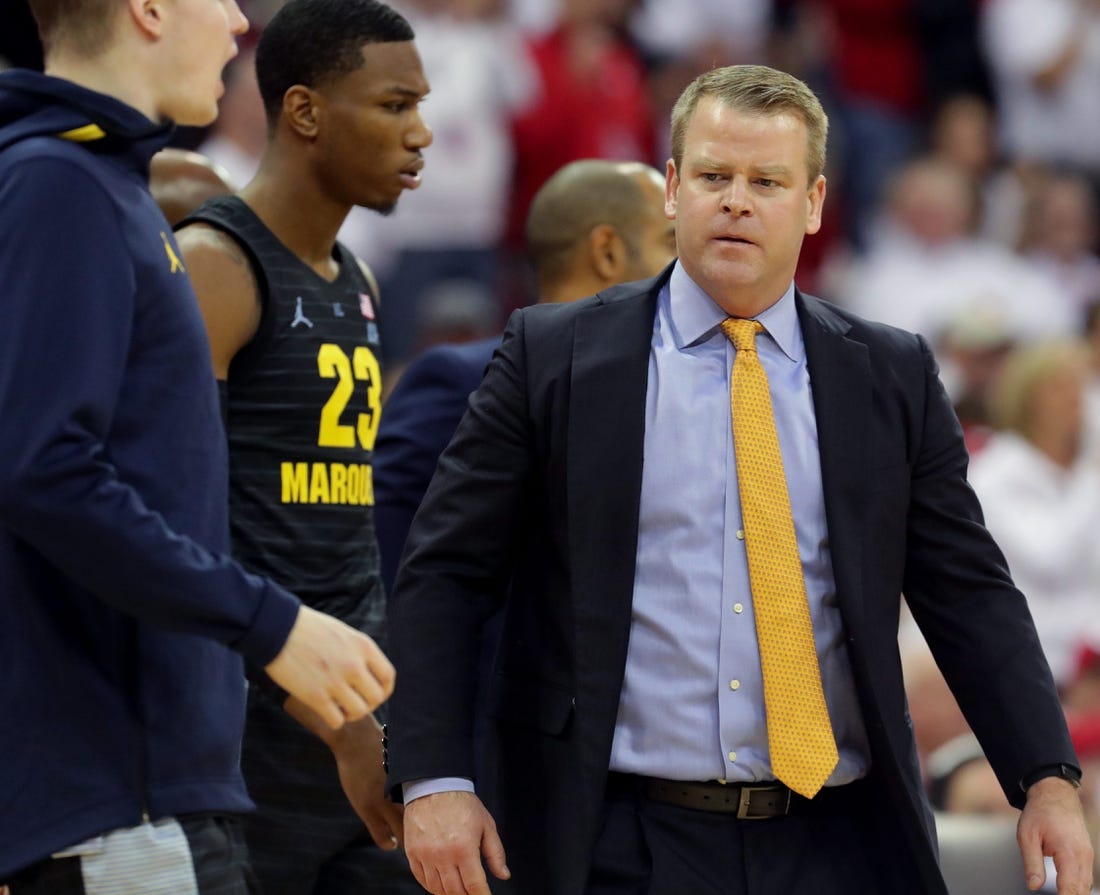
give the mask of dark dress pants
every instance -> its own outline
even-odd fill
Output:
[[[885,834],[894,826],[881,816],[870,785],[862,781],[830,792],[812,801],[799,800],[789,816],[757,820],[738,820],[735,815],[679,807],[651,800],[627,777],[610,786],[605,800],[603,826],[595,847],[586,895],[852,895],[905,895],[922,891],[907,856]]]

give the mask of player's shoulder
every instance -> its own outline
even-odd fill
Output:
[[[250,261],[246,252],[239,242],[227,232],[217,227],[200,221],[188,224],[175,231],[176,241],[192,267],[198,266],[207,269],[234,271],[243,270],[249,278],[253,278]]]
[[[177,230],[175,235],[182,257],[200,299],[209,291],[224,297],[238,297],[250,304],[256,301],[258,296],[258,286],[255,272],[248,254],[236,239],[220,228],[201,222],[193,222]]]
[[[175,230],[176,239],[182,250],[199,255],[223,256],[245,258],[245,251],[238,241],[223,229],[202,221],[193,221]]]

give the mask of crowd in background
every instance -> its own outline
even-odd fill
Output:
[[[401,363],[432,342],[477,337],[497,331],[510,310],[534,301],[533,284],[523,260],[522,225],[533,192],[565,163],[581,158],[631,159],[665,166],[670,101],[689,78],[715,65],[761,61],[794,72],[822,95],[831,120],[828,217],[820,234],[807,240],[798,279],[801,288],[876,318],[923,333],[937,345],[950,388],[976,422],[984,422],[989,353],[1003,356],[1008,345],[1040,338],[1080,336],[1087,308],[1100,296],[1096,203],[1100,168],[1100,62],[1100,4],[1092,0],[758,0],[400,0],[395,5],[411,20],[433,89],[424,111],[435,133],[423,189],[409,196],[388,220],[354,212],[343,237],[376,270],[389,301],[385,339],[387,360]],[[263,143],[263,125],[246,38],[243,51],[230,69],[222,114],[211,132],[179,137],[225,166],[238,184],[248,181]],[[258,29],[278,0],[255,0],[245,8]]]
[[[831,119],[828,203],[822,232],[807,240],[798,277],[799,287],[867,315],[920,332],[935,343],[950,388],[974,422],[984,422],[990,359],[1014,343],[1083,334],[1087,310],[1100,296],[1097,209],[1100,182],[1100,2],[1093,0],[658,0],[399,0],[394,4],[412,23],[433,91],[423,110],[435,133],[424,184],[386,221],[357,210],[342,236],[377,272],[389,301],[384,351],[399,364],[430,343],[496,333],[511,309],[536,300],[523,256],[522,225],[533,193],[563,164],[581,158],[633,159],[665,167],[669,107],[684,83],[713,66],[750,62],[772,64],[800,76],[821,96]],[[223,165],[239,186],[251,178],[264,143],[264,120],[254,76],[251,45],[280,0],[251,0],[243,5],[254,27],[226,74],[227,89],[218,121],[208,132],[181,131],[176,142],[201,151]]]
[[[824,100],[832,124],[824,227],[804,245],[798,286],[862,314],[924,334],[932,345],[972,450],[971,479],[1018,584],[1027,595],[1086,767],[1086,792],[1095,807],[1100,795],[1100,566],[1100,266],[1100,0],[449,0],[393,0],[413,25],[432,92],[422,111],[436,138],[425,154],[424,183],[387,219],[356,208],[341,235],[371,265],[381,282],[384,350],[393,372],[429,344],[482,338],[498,331],[509,310],[535,301],[533,281],[524,263],[522,225],[533,194],[561,165],[579,158],[632,159],[665,167],[670,103],[691,77],[717,65],[762,61],[804,78]],[[227,74],[221,117],[207,132],[181,132],[177,140],[220,162],[238,186],[250,179],[266,138],[248,38]],[[976,757],[957,738],[967,731],[913,635],[911,709],[940,807],[952,807],[944,781]],[[963,804],[982,810],[1007,803],[984,799],[997,786],[991,775],[965,791],[983,794]],[[256,30],[274,13],[278,0],[242,2]]]

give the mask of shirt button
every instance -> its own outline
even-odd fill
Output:
[[[738,530],[736,533],[736,538],[739,540],[745,540],[745,534],[744,530]]]
[[[731,690],[735,691],[740,688],[740,681],[735,679],[730,681],[729,685]]]
[[[733,607],[733,611],[738,614],[742,613],[744,608],[742,603],[735,603]]]
[[[730,762],[736,762],[737,753],[731,750],[728,754],[728,758]]]

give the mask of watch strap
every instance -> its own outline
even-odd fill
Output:
[[[1019,783],[1020,789],[1025,792],[1035,783],[1042,779],[1049,777],[1058,777],[1070,783],[1076,788],[1080,787],[1082,774],[1081,770],[1073,765],[1065,763],[1055,763],[1053,764],[1043,765],[1021,779]]]

